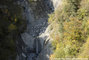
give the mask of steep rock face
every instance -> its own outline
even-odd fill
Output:
[[[51,39],[49,33],[50,35],[50,31],[49,28],[50,28],[48,24],[48,14],[52,13],[57,7],[58,6],[61,0],[42,0],[36,1],[32,3],[29,4],[26,0],[21,1],[23,2],[19,2],[23,7],[24,9],[23,16],[25,16],[27,20],[27,28],[25,32],[21,34],[21,37],[23,41],[26,46],[25,45],[24,49],[22,45],[23,50],[22,48],[23,53],[22,51],[18,56],[17,60],[49,60],[49,57],[52,52],[50,47],[51,45]],[[35,5],[33,4],[36,3]],[[57,3],[58,1],[59,3]]]

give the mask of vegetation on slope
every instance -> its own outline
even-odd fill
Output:
[[[89,47],[88,49],[89,45],[89,40],[88,42],[89,38],[89,0],[63,0],[63,4],[62,7],[58,6],[60,7],[52,14],[48,16],[50,16],[49,21],[49,22],[51,25],[51,27],[53,31],[50,35],[53,40],[52,44],[53,48],[53,53],[50,57],[51,59],[54,58],[89,58],[89,53],[88,51]]]
[[[0,60],[10,60],[10,59],[14,60],[16,53],[16,47],[15,43],[16,37],[19,33],[23,32],[24,28],[25,25],[26,27],[25,23],[25,20],[22,19],[21,12],[22,8],[13,2],[15,2],[15,0],[1,0],[0,3]]]

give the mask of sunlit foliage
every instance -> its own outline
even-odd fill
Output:
[[[52,30],[53,30],[55,31],[50,34],[50,35],[53,40],[52,44],[53,48],[53,53],[50,57],[50,59],[55,58],[80,58],[78,57],[85,58],[89,58],[88,49],[88,44],[89,46],[88,41],[89,43],[88,39],[89,40],[88,36],[89,38],[89,0],[63,0],[63,5],[61,6],[63,6],[61,10],[60,7],[52,14],[48,16],[50,16],[49,20],[49,24],[53,25],[52,28]],[[55,25],[57,24],[58,26]],[[53,27],[54,26],[55,26],[57,27]],[[53,33],[55,33],[56,31],[56,34]],[[53,37],[54,36],[56,37]]]

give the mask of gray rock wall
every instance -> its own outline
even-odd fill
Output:
[[[30,3],[29,4],[26,0],[22,0],[24,1],[19,2],[23,7],[24,8],[23,17],[25,16],[27,20],[28,24],[27,22],[27,28],[25,32],[21,34],[22,39],[24,43],[26,46],[24,47],[22,46],[23,51],[27,52],[26,53],[25,55],[22,51],[18,56],[18,59],[16,60],[23,60],[21,59],[26,60],[49,60],[49,57],[52,52],[51,49],[51,43],[50,38],[51,40],[49,33],[48,17],[48,14],[52,13],[58,6],[60,3],[61,5],[61,0],[39,0],[35,2]],[[35,6],[34,4],[35,3]],[[36,18],[37,17],[39,18]]]

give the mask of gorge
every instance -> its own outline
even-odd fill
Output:
[[[89,60],[89,0],[0,0],[0,60]]]
[[[51,45],[51,41],[49,33],[50,33],[48,21],[48,17],[49,18],[48,14],[50,14],[55,11],[59,4],[61,4],[61,0],[32,0],[34,1],[30,0],[32,1],[28,0],[30,1],[24,0],[18,0],[18,4],[20,4],[23,8],[23,17],[25,17],[27,21],[27,27],[24,33],[20,34],[19,38],[21,39],[17,40],[17,48],[18,54],[16,60],[49,60],[49,57],[52,52]]]

